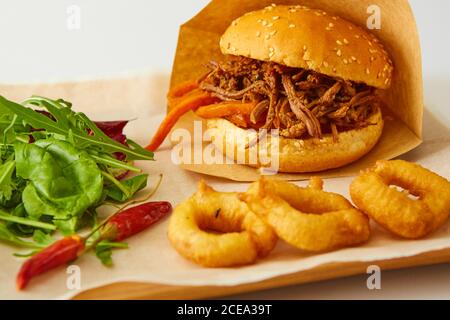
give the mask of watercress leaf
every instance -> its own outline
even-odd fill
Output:
[[[74,146],[67,142],[50,138],[45,140],[39,140],[32,144],[17,143],[15,147],[16,153],[17,175],[30,181],[23,191],[22,197],[26,211],[32,219],[38,220],[43,215],[53,216],[54,222],[64,234],[70,234],[75,231],[78,219],[89,208],[98,202],[102,195],[103,185],[102,175],[95,161],[84,151],[77,150]]]
[[[96,255],[99,258],[103,265],[108,266],[106,267],[111,267],[113,263],[112,258],[112,250],[116,248],[122,249],[126,249],[128,248],[128,244],[120,242],[101,241],[101,242],[97,244],[95,249]]]
[[[25,241],[21,239],[12,233],[5,225],[0,223],[0,240],[9,244],[15,245],[20,247],[36,249],[44,247],[40,245],[32,242]]]
[[[118,202],[125,202],[129,200],[139,191],[143,189],[147,186],[148,174],[141,174],[143,175],[138,175],[129,179],[121,181],[121,184],[125,186],[129,192],[128,196],[123,192],[115,185],[109,186],[107,195],[111,199]]]

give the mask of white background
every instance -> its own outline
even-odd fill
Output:
[[[8,0],[0,0],[0,83],[49,82],[113,76],[150,72],[169,74],[175,49],[179,25],[190,18],[206,4],[209,0],[71,0]],[[450,298],[450,264],[386,272],[382,273],[382,291],[369,291],[366,287],[366,275],[307,285],[296,286],[237,296],[231,298],[263,299],[400,299],[407,298],[430,299]],[[425,106],[445,123],[449,123],[450,117],[450,50],[447,33],[450,28],[450,0],[410,0],[415,13],[422,42],[425,95]],[[74,4],[81,8],[81,30],[71,30],[66,27],[67,8]]]

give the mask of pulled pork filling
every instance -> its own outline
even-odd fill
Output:
[[[247,103],[252,102],[255,106],[249,116],[237,115],[226,118],[240,127],[246,127],[270,129],[279,129],[281,136],[288,138],[321,138],[324,133],[332,133],[336,140],[339,132],[368,126],[370,117],[378,108],[381,102],[375,92],[375,88],[362,84],[328,76],[309,70],[288,67],[271,62],[266,62],[243,57],[230,57],[223,63],[210,62],[209,67],[211,71],[200,81],[200,88],[211,93],[223,101],[230,101]]]

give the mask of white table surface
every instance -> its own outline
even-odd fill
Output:
[[[175,49],[179,25],[190,18],[206,4],[209,0],[166,0],[162,1],[148,0],[42,0],[38,1],[24,0],[0,0],[0,83],[22,83],[85,79],[148,72],[169,74]],[[366,275],[312,284],[296,286],[229,297],[235,299],[403,299],[450,299],[450,264],[382,272],[382,290],[369,291],[366,286]],[[410,0],[415,13],[422,41],[425,97],[426,107],[446,124],[450,122],[450,50],[447,34],[450,29],[450,0]],[[81,29],[71,31],[66,27],[67,9],[72,3],[81,7]]]

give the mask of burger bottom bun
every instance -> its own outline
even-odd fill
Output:
[[[334,141],[333,136],[329,134],[324,135],[322,139],[290,139],[279,137],[267,136],[265,152],[261,158],[261,146],[256,144],[248,147],[250,141],[254,141],[257,133],[249,133],[249,130],[240,128],[225,119],[209,119],[205,121],[208,131],[216,148],[229,158],[240,164],[258,168],[268,167],[279,172],[292,173],[301,173],[316,172],[341,167],[359,159],[370,151],[376,144],[381,136],[384,124],[381,112],[379,108],[367,121],[372,124],[363,128],[340,132],[338,141]],[[267,159],[274,159],[278,159],[267,164]]]

